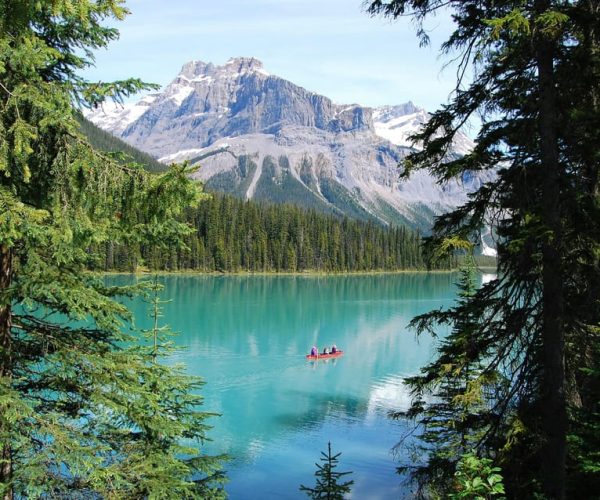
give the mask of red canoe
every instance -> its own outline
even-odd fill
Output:
[[[318,355],[306,355],[306,359],[311,360],[327,359],[339,357],[343,355],[343,350],[339,350],[334,353],[327,354],[323,354],[319,353]]]

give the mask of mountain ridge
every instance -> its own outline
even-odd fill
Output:
[[[373,219],[385,224],[406,224],[423,229],[429,228],[433,216],[465,201],[467,193],[481,185],[485,178],[475,175],[440,185],[425,171],[416,172],[407,183],[398,181],[397,165],[415,146],[407,138],[428,120],[428,113],[410,102],[401,105],[370,108],[358,104],[340,105],[330,99],[267,72],[259,60],[251,58],[231,58],[223,66],[196,60],[184,64],[181,71],[162,92],[148,95],[136,103],[121,108],[109,106],[86,116],[97,125],[136,147],[166,162],[202,159],[198,176],[210,186],[243,197],[283,202],[287,192],[293,202],[341,214]],[[460,135],[453,154],[465,154],[473,144],[466,136]]]

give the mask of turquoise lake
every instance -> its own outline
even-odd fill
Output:
[[[175,342],[187,349],[171,361],[184,362],[189,372],[204,379],[204,410],[222,414],[211,419],[210,443],[204,448],[207,453],[229,453],[234,459],[226,465],[229,482],[226,489],[231,499],[279,499],[308,498],[298,489],[300,485],[315,486],[315,464],[331,440],[333,452],[341,452],[339,471],[352,471],[350,478],[354,480],[351,499],[384,499],[401,498],[409,492],[395,471],[399,458],[393,447],[409,428],[406,424],[389,419],[387,412],[406,408],[409,400],[402,378],[417,372],[434,354],[435,341],[428,337],[417,338],[407,327],[412,317],[432,309],[449,306],[455,297],[457,274],[415,274],[316,277],[312,276],[168,276],[159,278],[164,285],[163,298],[172,300],[165,307],[163,320],[179,333]],[[313,344],[321,349],[334,343],[345,352],[341,358],[311,362],[304,359]],[[134,302],[133,307],[139,326],[147,326],[146,303]],[[110,280],[123,281],[131,278],[117,277]]]

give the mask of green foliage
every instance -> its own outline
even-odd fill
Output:
[[[330,442],[328,442],[328,449],[327,453],[321,451],[321,462],[324,464],[315,463],[317,469],[315,473],[316,479],[316,483],[314,488],[307,487],[303,485],[300,486],[300,490],[306,492],[307,496],[314,499],[343,500],[344,495],[351,492],[351,487],[354,482],[353,480],[340,482],[344,476],[351,474],[351,472],[338,472],[336,469],[338,465],[340,453],[332,455]]]
[[[278,206],[250,201],[245,202],[229,196],[214,194],[199,206],[186,212],[185,219],[195,230],[184,238],[185,247],[159,247],[149,244],[142,245],[109,243],[102,248],[105,253],[104,261],[97,264],[100,269],[130,270],[137,265],[144,265],[153,270],[190,270],[232,272],[242,271],[257,272],[292,272],[313,270],[325,272],[379,271],[409,269],[425,269],[426,264],[421,249],[421,238],[419,234],[403,227],[385,228],[375,224],[323,215],[315,211],[307,211],[291,205]],[[456,258],[445,258],[436,263],[436,268],[447,269],[456,264]]]
[[[470,351],[476,331],[482,320],[478,309],[472,307],[471,302],[476,293],[474,260],[468,257],[461,270],[458,286],[458,299],[454,308],[418,316],[412,320],[411,326],[421,332],[428,331],[435,334],[435,324],[450,324],[453,328],[449,335],[441,340],[437,349],[438,355],[435,360],[421,369],[421,374],[405,379],[414,397],[409,411],[393,414],[395,418],[405,417],[415,420],[419,430],[419,444],[412,444],[414,457],[421,457],[422,462],[418,460],[402,467],[401,470],[410,470],[419,484],[419,491],[426,492],[433,489],[444,497],[451,493],[456,464],[463,456],[476,447],[491,429],[495,410],[489,400],[506,382],[498,371],[490,369]],[[435,485],[431,484],[431,477],[435,478]]]
[[[498,237],[498,277],[448,312],[435,311],[417,320],[419,330],[437,332],[439,325],[452,324],[454,334],[441,342],[438,358],[416,381],[418,388],[412,414],[435,435],[435,422],[442,421],[440,432],[455,422],[464,422],[464,432],[476,438],[478,455],[492,457],[503,469],[507,492],[510,497],[528,498],[540,493],[549,498],[597,498],[600,493],[597,456],[593,451],[596,440],[587,440],[596,428],[600,387],[597,382],[600,314],[600,178],[598,166],[600,138],[600,11],[596,2],[549,0],[501,1],[371,0],[367,8],[371,14],[413,17],[421,44],[429,43],[427,20],[438,12],[449,11],[456,27],[440,50],[458,61],[458,80],[452,100],[433,115],[427,125],[414,137],[423,143],[423,149],[407,157],[405,174],[425,167],[441,181],[476,171],[488,171],[494,174],[463,206],[438,218],[427,244],[433,256],[450,240],[479,242],[481,226],[493,223]],[[425,461],[416,467],[417,480],[443,489],[462,454],[444,454],[452,440],[427,441],[433,434],[424,432]],[[447,152],[456,134],[474,115],[482,122],[473,151],[462,158],[448,158]],[[464,375],[464,369],[490,377],[477,391],[481,409],[473,418],[463,419],[465,396],[470,393]],[[460,399],[450,399],[452,377],[460,388]],[[468,338],[456,334],[458,328],[471,330]],[[429,390],[429,400],[420,399],[420,388]],[[462,77],[472,71],[473,79],[469,84]],[[444,375],[445,364],[451,377]]]
[[[454,477],[456,482],[455,491],[448,496],[452,500],[466,499],[479,500],[486,500],[494,497],[505,498],[498,496],[504,494],[504,487],[502,482],[501,469],[497,467],[493,467],[491,459],[480,458],[471,453],[464,455],[458,463],[456,472]]]
[[[146,299],[149,303],[149,315],[153,321],[152,328],[141,332],[147,342],[141,346],[134,345],[126,350],[130,358],[143,357],[145,368],[137,371],[137,376],[144,378],[143,383],[148,393],[148,400],[140,413],[139,429],[136,441],[141,443],[139,457],[128,460],[129,473],[133,475],[138,471],[145,471],[142,478],[131,481],[131,492],[121,487],[118,495],[136,498],[145,497],[165,498],[175,496],[183,498],[226,498],[220,486],[225,480],[220,464],[228,457],[223,456],[213,457],[199,456],[196,448],[207,440],[206,432],[211,428],[204,422],[215,414],[198,411],[203,399],[197,395],[203,384],[203,380],[185,374],[185,366],[168,367],[160,364],[161,360],[171,358],[177,349],[171,339],[174,335],[168,326],[161,326],[159,321],[162,316],[162,306],[166,301],[161,299],[159,293],[162,289],[156,278],[147,285]]]
[[[581,404],[571,410],[573,414],[569,437],[569,444],[573,451],[572,474],[578,478],[578,493],[583,498],[592,498],[600,489],[600,399],[596,396],[600,386],[600,344],[597,344],[589,349],[588,354],[592,359],[589,367],[581,366],[579,376],[586,382],[580,394],[582,400]],[[589,334],[597,337],[598,329],[592,329]]]
[[[178,246],[191,231],[180,220],[184,207],[193,205],[201,198],[200,187],[189,180],[187,166],[174,166],[158,177],[140,167],[95,150],[81,133],[73,102],[95,106],[104,97],[120,98],[147,86],[136,80],[104,84],[89,83],[76,75],[78,70],[92,63],[91,51],[116,38],[117,30],[102,25],[127,13],[121,1],[57,0],[51,1],[0,1],[0,278],[0,494],[5,498],[162,498],[173,495],[182,498],[222,497],[221,457],[209,457],[199,451],[206,434],[206,414],[196,408],[202,399],[191,393],[199,389],[200,381],[187,378],[181,368],[169,368],[157,362],[168,352],[168,344],[159,341],[154,351],[142,346],[128,310],[118,299],[141,292],[143,287],[107,287],[102,279],[86,271],[97,257],[90,250],[114,242]]]
[[[262,169],[264,171],[256,185],[254,199],[274,203],[289,203],[322,211],[326,213],[334,213],[334,208],[328,205],[310,189],[293,176],[289,169],[284,170],[280,168],[277,160],[272,157],[268,156],[263,159]]]
[[[230,194],[240,198],[245,198],[245,195],[249,188],[256,170],[257,166],[250,155],[241,155],[237,157],[237,167],[232,170],[219,173],[209,179],[206,184],[207,190],[220,192]]]

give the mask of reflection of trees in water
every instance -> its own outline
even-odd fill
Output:
[[[275,341],[279,334],[295,329],[309,331],[325,327],[329,324],[342,325],[352,323],[354,315],[347,315],[348,308],[362,308],[368,315],[389,309],[388,301],[398,301],[398,310],[402,310],[402,301],[415,301],[443,299],[448,297],[448,292],[456,278],[450,273],[429,274],[408,274],[392,275],[307,277],[301,276],[253,276],[247,277],[229,276],[225,277],[181,276],[165,277],[165,294],[173,299],[166,312],[169,318],[189,319],[184,334],[196,333],[207,339],[214,335],[220,335],[224,332],[231,333],[265,331],[276,335],[269,340]],[[219,309],[219,314],[213,314],[215,308]]]
[[[320,428],[325,420],[329,417],[334,416],[338,419],[345,419],[357,421],[362,420],[367,410],[368,400],[351,395],[328,394],[303,391],[291,391],[295,403],[292,411],[281,413],[275,416],[274,421],[284,430],[299,431],[307,431]]]
[[[448,273],[429,274],[407,274],[392,275],[348,276],[250,276],[166,276],[161,278],[165,285],[164,297],[173,300],[165,308],[165,314],[174,330],[182,333],[176,341],[191,348],[182,358],[194,372],[204,377],[208,384],[203,391],[207,408],[224,413],[223,417],[213,420],[215,440],[230,447],[226,451],[244,460],[251,460],[252,444],[268,443],[287,432],[318,430],[329,417],[351,421],[363,420],[381,393],[380,381],[390,376],[406,375],[417,370],[431,350],[426,338],[417,345],[413,333],[406,332],[406,326],[415,313],[446,304],[451,300],[456,276]],[[312,363],[303,358],[313,343],[330,346],[334,342],[346,352],[342,358]],[[144,323],[145,309],[139,306],[137,313],[138,321]],[[240,414],[244,416],[244,424],[239,426]]]

